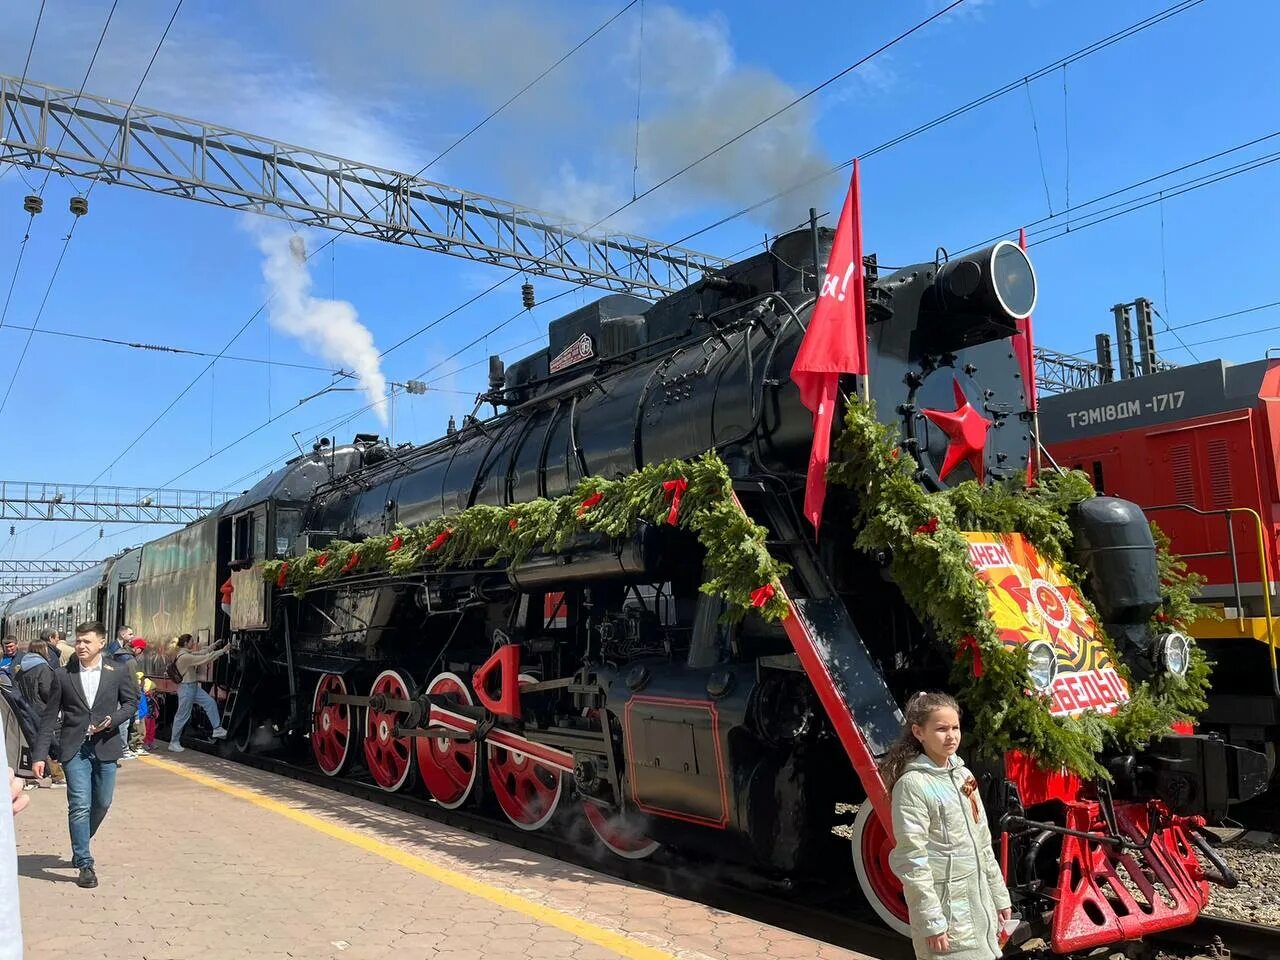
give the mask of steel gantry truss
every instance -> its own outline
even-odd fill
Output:
[[[1101,366],[1095,362],[1044,348],[1036,347],[1034,353],[1037,386],[1040,391],[1055,394],[1097,386],[1109,379]]]
[[[38,576],[30,577],[25,577],[13,575],[0,576],[0,596],[20,596],[54,584],[63,578],[54,575],[43,577]]]
[[[583,232],[583,226],[510,202],[394,171],[143,107],[134,107],[106,98],[0,74],[0,161],[139,188],[238,209],[249,209],[292,222],[366,236],[610,290],[657,296],[682,288],[727,262],[712,255],[621,232]]]
[[[100,560],[46,560],[42,559],[32,560],[0,559],[0,575],[13,574],[24,576],[52,576],[60,577],[83,571],[103,561]]]
[[[49,520],[105,523],[110,522],[181,525],[199,519],[238,495],[230,492],[15,481],[0,481],[0,520]]]

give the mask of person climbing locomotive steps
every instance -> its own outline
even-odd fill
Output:
[[[964,960],[991,960],[1001,956],[1005,925],[1012,919],[1011,898],[993,851],[992,839],[976,780],[957,754],[961,738],[959,703],[946,694],[920,692],[907,701],[905,730],[880,763],[886,786],[892,790],[892,815],[896,845],[890,857],[890,867],[902,882],[907,901],[913,943],[917,958],[928,960],[941,955]]]
[[[84,889],[99,885],[89,842],[103,822],[111,805],[119,761],[124,749],[117,732],[137,710],[138,690],[131,676],[102,655],[107,633],[99,621],[87,621],[76,627],[75,657],[67,667],[56,670],[54,685],[41,717],[40,727],[31,750],[35,776],[43,777],[53,738],[57,733],[67,786],[69,826],[74,866],[80,870],[76,883]]]
[[[171,676],[176,675],[179,684],[178,705],[170,736],[169,752],[182,752],[181,736],[196,704],[200,706],[212,728],[211,739],[217,740],[227,737],[227,730],[222,726],[217,703],[202,687],[198,675],[200,668],[229,652],[228,640],[220,641],[207,651],[199,652],[199,643],[188,634],[182,634],[177,641],[178,651],[170,668]]]

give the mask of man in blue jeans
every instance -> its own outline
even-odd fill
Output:
[[[204,652],[199,651],[199,643],[189,634],[182,634],[178,639],[178,651],[175,662],[182,679],[178,692],[178,702],[177,711],[171,728],[169,752],[182,752],[185,748],[180,744],[182,733],[191,716],[194,705],[199,705],[212,726],[211,739],[218,740],[227,737],[227,730],[222,727],[217,703],[202,686],[200,680],[200,668],[229,652],[228,641],[223,640]]]
[[[33,773],[42,778],[53,737],[57,735],[66,779],[69,827],[74,865],[80,869],[76,884],[87,889],[98,885],[89,839],[96,833],[111,806],[118,761],[124,752],[116,730],[136,713],[138,701],[137,685],[130,673],[104,657],[105,631],[100,621],[88,621],[76,627],[75,656],[66,667],[56,671],[53,689],[42,713],[40,727],[31,749]],[[60,712],[62,717],[61,728],[57,727]]]

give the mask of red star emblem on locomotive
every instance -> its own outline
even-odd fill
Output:
[[[931,421],[947,436],[949,441],[944,461],[939,471],[939,479],[944,481],[959,463],[968,463],[979,481],[985,477],[984,456],[987,434],[992,425],[992,421],[984,417],[970,404],[958,379],[952,378],[956,405],[955,411],[922,410],[923,415]]]

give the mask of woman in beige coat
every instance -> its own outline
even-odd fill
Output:
[[[915,954],[921,960],[995,960],[1002,955],[1002,926],[1011,916],[1010,896],[994,854],[991,835],[975,779],[956,754],[960,741],[959,706],[946,694],[916,694],[908,704],[905,734],[886,756],[883,766],[886,783],[892,790],[893,827],[896,845],[889,859],[891,869],[902,881],[909,911]]]

